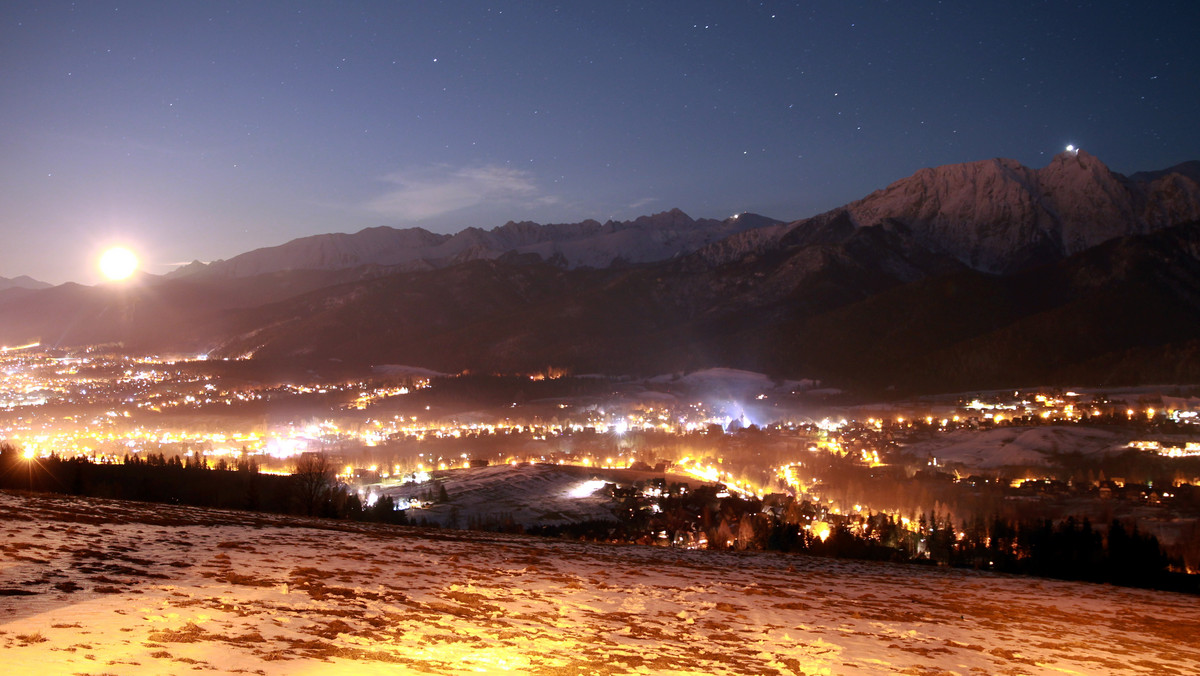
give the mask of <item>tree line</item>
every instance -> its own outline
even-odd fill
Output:
[[[527,529],[537,534],[602,541],[697,546],[712,549],[760,550],[804,553],[821,556],[949,566],[1051,578],[1200,593],[1200,575],[1187,575],[1182,561],[1165,553],[1156,536],[1118,519],[1103,525],[1094,525],[1086,518],[1068,517],[1062,520],[978,516],[955,525],[948,516],[926,512],[908,524],[888,514],[872,513],[857,521],[830,513],[819,504],[787,498],[765,506],[759,498],[720,497],[712,486],[684,493],[671,487],[659,497],[646,499],[633,492],[619,498],[614,510],[615,522],[593,522]]]
[[[81,496],[343,519],[373,521],[401,524],[406,523],[404,511],[396,510],[393,499],[385,495],[370,505],[364,505],[357,493],[336,480],[336,472],[328,457],[322,454],[303,454],[297,458],[292,475],[263,474],[252,459],[220,460],[214,465],[197,456],[180,457],[157,454],[126,456],[121,462],[100,463],[84,458],[66,458],[56,455],[43,458],[27,458],[12,443],[0,442],[0,489],[61,493]]]

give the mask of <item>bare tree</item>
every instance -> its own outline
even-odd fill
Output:
[[[300,503],[308,516],[312,516],[319,513],[321,505],[327,500],[330,490],[334,484],[336,475],[334,467],[325,453],[303,453],[296,462],[293,474]]]

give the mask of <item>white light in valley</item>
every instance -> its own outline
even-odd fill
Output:
[[[567,492],[568,497],[577,499],[591,496],[607,484],[604,480],[593,479],[579,484]]]

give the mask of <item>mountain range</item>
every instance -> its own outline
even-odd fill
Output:
[[[52,285],[32,278],[26,275],[22,275],[12,279],[0,277],[0,291],[14,288],[32,290],[48,288]]]
[[[534,256],[567,268],[591,267],[600,268],[616,265],[652,262],[682,255],[737,233],[779,222],[749,213],[720,221],[709,219],[694,220],[678,209],[673,210],[624,222],[587,220],[579,223],[541,225],[530,222],[510,222],[489,231],[471,227],[453,234],[435,234],[420,228],[398,229],[384,226],[366,229],[353,234],[318,235],[293,240],[282,245],[254,250],[227,260],[220,260],[207,264],[196,261],[169,274],[173,277],[246,277],[288,270],[332,270],[366,266],[383,266],[390,272],[432,270],[475,260],[494,260],[506,256]]]
[[[729,365],[785,378],[817,378],[838,386],[910,392],[1046,384],[1200,383],[1200,163],[1190,162],[1160,171],[1122,176],[1085,151],[1062,153],[1040,170],[999,159],[926,169],[840,208],[790,223],[751,214],[720,220],[694,220],[678,209],[626,222],[544,225],[518,223],[442,236],[419,229],[372,228],[356,233],[309,237],[208,264],[194,263],[164,277],[144,276],[132,284],[85,287],[71,284],[34,291],[0,291],[0,339],[10,344],[34,340],[53,345],[123,343],[128,349],[176,353],[200,351],[216,356],[412,364],[439,370],[528,371],[554,366],[580,373],[650,374]]]

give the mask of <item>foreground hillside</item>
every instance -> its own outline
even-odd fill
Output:
[[[990,674],[1110,673],[1181,674],[1200,671],[1199,624],[1193,596],[989,575],[963,571],[765,555],[741,555],[574,543],[487,534],[393,528],[116,502],[0,493],[0,660],[8,673],[157,674],[192,672],[279,674],[515,672],[519,673]]]

